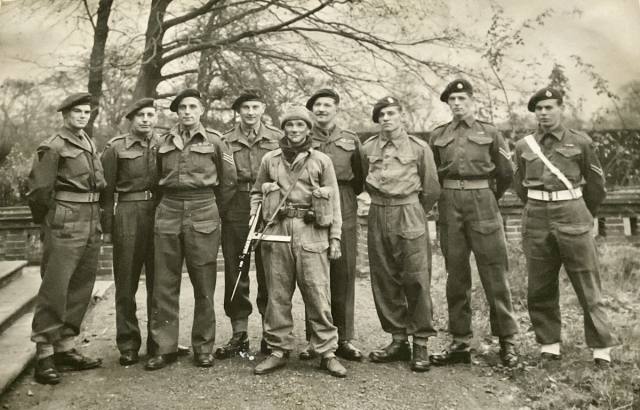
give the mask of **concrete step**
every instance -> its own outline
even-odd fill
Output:
[[[33,313],[28,313],[18,319],[7,329],[0,335],[0,365],[0,396],[11,384],[29,365],[35,356],[35,344],[31,343],[30,338]]]
[[[16,320],[30,310],[33,305],[41,280],[39,272],[39,268],[28,268],[23,270],[22,274],[10,282],[0,289],[0,335]]]
[[[0,261],[0,288],[6,285],[20,275],[23,267],[27,265],[27,261]]]

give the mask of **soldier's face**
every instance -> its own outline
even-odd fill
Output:
[[[312,111],[316,118],[316,122],[322,127],[332,124],[337,114],[337,105],[334,99],[330,97],[318,97],[315,101],[312,107]]]
[[[91,108],[89,104],[85,104],[81,105],[77,105],[68,110],[64,116],[64,121],[67,126],[72,129],[78,130],[82,129],[87,126],[90,116],[91,112]]]
[[[538,121],[541,126],[549,128],[553,128],[561,122],[563,110],[563,105],[560,104],[558,100],[552,99],[539,101],[536,105],[535,110],[535,114]]]
[[[471,113],[473,100],[467,93],[463,92],[456,92],[450,94],[447,101],[453,115],[460,118],[465,116]]]
[[[249,126],[253,126],[259,122],[265,110],[265,104],[259,101],[247,101],[242,103],[239,109],[239,113],[241,120],[243,124]]]
[[[180,123],[185,126],[190,127],[195,125],[199,122],[201,117],[203,113],[203,109],[202,104],[198,98],[192,97],[186,97],[181,100],[178,106],[178,110],[177,112]]]
[[[152,128],[157,124],[157,119],[156,112],[155,108],[151,107],[146,107],[137,111],[134,115],[131,120],[131,126],[134,133],[142,134],[146,134],[151,132]]]
[[[295,145],[303,142],[307,136],[310,130],[306,122],[302,120],[294,119],[286,122],[284,127],[285,135],[289,139],[291,143]]]
[[[378,121],[383,131],[390,132],[394,131],[401,127],[402,123],[402,112],[399,106],[390,106],[381,109],[378,116]]]

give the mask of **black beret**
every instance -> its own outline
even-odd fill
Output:
[[[133,117],[140,109],[148,107],[154,107],[154,98],[143,98],[136,101],[129,106],[125,112],[125,118],[131,120]]]
[[[549,87],[545,87],[534,94],[530,99],[528,103],[528,111],[535,112],[536,104],[541,101],[545,100],[552,99],[558,100],[558,104],[562,104],[563,100],[563,95],[561,91]]]
[[[196,89],[191,88],[187,88],[176,95],[176,96],[170,105],[170,111],[174,112],[178,112],[178,107],[182,99],[189,97],[194,97],[201,101],[201,96],[200,92]]]
[[[90,93],[84,92],[79,93],[75,93],[70,95],[64,99],[57,109],[57,113],[71,108],[78,105],[89,104],[91,103],[91,99],[92,97]]]
[[[391,106],[395,106],[402,107],[400,102],[396,97],[387,96],[377,101],[374,105],[372,115],[372,119],[374,123],[378,123],[378,119],[380,111],[384,108]]]
[[[467,80],[463,79],[456,79],[447,85],[447,86],[440,96],[440,101],[447,103],[449,98],[450,94],[457,92],[464,92],[470,94],[468,95],[473,95],[473,88],[471,84]]]
[[[340,98],[338,93],[332,89],[321,89],[311,96],[306,103],[306,108],[311,111],[316,100],[321,97],[329,97],[334,100],[336,104],[339,104]]]
[[[240,108],[244,102],[251,101],[255,101],[264,102],[264,100],[261,91],[257,89],[248,89],[243,91],[241,95],[236,98],[232,105],[232,109],[238,113]]]

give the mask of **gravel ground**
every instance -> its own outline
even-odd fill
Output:
[[[258,353],[254,361],[240,357],[217,362],[210,370],[193,367],[191,357],[184,357],[163,370],[152,372],[144,371],[142,363],[124,368],[117,363],[119,355],[115,345],[115,325],[114,296],[112,288],[87,316],[81,338],[84,352],[104,358],[103,367],[98,370],[65,374],[62,383],[57,386],[43,386],[32,381],[32,369],[21,377],[0,400],[1,409],[213,409],[278,409],[301,408],[318,409],[331,408],[354,409],[384,408],[403,409],[484,409],[520,408],[520,389],[510,382],[508,375],[495,366],[497,359],[495,352],[481,355],[471,367],[464,365],[446,368],[432,368],[430,372],[418,374],[410,371],[408,363],[374,364],[366,360],[362,363],[343,362],[349,371],[347,379],[336,379],[318,369],[318,361],[301,362],[294,351],[287,367],[270,375],[256,377],[251,370],[262,357]],[[367,353],[389,342],[390,337],[382,331],[374,307],[368,278],[358,278],[356,316],[357,336],[353,343]],[[193,305],[191,284],[185,275],[181,295],[181,344],[189,345]],[[223,278],[220,273],[216,291],[217,345],[223,344],[230,336],[230,326],[222,308]],[[446,305],[444,301],[444,277],[436,271],[433,281],[433,295],[437,327],[446,328]],[[297,291],[294,300],[295,335],[300,349],[304,348],[303,304]],[[257,350],[259,346],[260,320],[256,310],[250,318],[251,348]],[[438,350],[448,342],[444,333],[440,337],[431,341],[431,350]],[[140,285],[138,296],[140,317],[144,311],[144,286]],[[434,266],[442,266],[442,258],[436,258]],[[147,325],[142,317],[141,326]],[[486,330],[477,329],[480,334]]]

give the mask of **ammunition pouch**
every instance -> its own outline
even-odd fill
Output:
[[[328,187],[322,187],[313,191],[312,196],[312,210],[315,215],[315,225],[322,228],[329,227],[333,221],[333,209],[331,201],[331,195],[333,195],[332,189]]]

